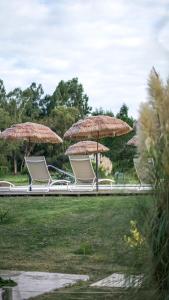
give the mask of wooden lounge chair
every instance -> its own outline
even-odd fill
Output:
[[[75,179],[75,185],[89,185],[89,186],[92,190],[95,189],[96,185],[96,177],[92,164],[91,160],[89,155],[72,155],[70,156],[69,157],[70,163],[72,168]],[[113,180],[105,178],[106,179],[98,179],[98,183],[101,183],[106,182],[112,185],[114,182]]]
[[[45,185],[48,189],[53,185],[58,184],[66,184],[68,187],[68,184],[71,182],[67,180],[53,180],[49,172],[49,169],[47,168],[52,168],[56,171],[60,171],[65,174],[71,176],[71,174],[69,174],[55,167],[50,165],[48,166],[46,162],[46,160],[44,156],[31,156],[29,157],[25,157],[25,162],[29,172],[30,178],[30,190],[32,190],[33,185],[36,183],[40,183]]]

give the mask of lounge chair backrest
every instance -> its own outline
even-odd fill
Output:
[[[90,157],[87,155],[73,155],[69,156],[70,163],[75,177],[76,184],[93,184],[96,178],[91,161]]]
[[[49,172],[48,169],[45,158],[44,156],[28,156],[30,157],[25,157],[25,162],[32,180],[33,183],[35,181],[40,182],[45,182],[50,183],[52,180]]]

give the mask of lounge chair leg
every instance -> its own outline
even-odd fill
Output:
[[[32,180],[30,174],[28,174],[29,178],[29,191],[32,191],[32,185],[31,187]]]

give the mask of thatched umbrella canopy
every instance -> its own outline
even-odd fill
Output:
[[[24,140],[29,142],[30,143],[50,143],[55,144],[62,143],[63,141],[59,136],[48,127],[41,124],[35,123],[28,122],[24,123],[16,124],[6,129],[2,132],[1,131],[0,138],[1,138],[5,140],[10,140],[14,141],[19,140]]]
[[[131,131],[132,129],[128,124],[120,119],[113,117],[102,115],[97,115],[99,116],[94,116],[88,117],[82,120],[80,120],[76,123],[72,125],[72,126],[69,130],[68,129],[64,135],[65,140],[66,139],[81,139],[90,138],[97,139],[110,136],[119,136],[127,133]]]
[[[137,147],[138,145],[138,136],[136,135],[132,137],[127,143],[128,146],[132,146]]]
[[[68,155],[81,155],[90,154],[101,153],[109,151],[109,148],[99,143],[97,147],[97,142],[93,141],[81,141],[77,143],[72,145],[66,150],[65,154]]]
[[[72,126],[69,130],[68,129],[64,135],[65,140],[66,139],[79,139],[77,140],[92,138],[97,140],[97,147],[99,138],[124,135],[131,131],[132,129],[128,124],[120,119],[117,119],[117,118],[104,115],[97,115],[99,116],[94,116],[88,117],[82,120],[80,120],[76,123],[72,125]],[[96,153],[96,187],[98,191],[98,156]]]

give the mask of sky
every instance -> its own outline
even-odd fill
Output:
[[[106,110],[112,110],[115,114],[125,102],[128,106],[130,115],[137,117],[140,103],[147,99],[147,82],[150,71],[153,66],[165,81],[169,74],[169,0],[47,0],[0,0],[0,77],[4,82],[7,92],[16,87],[25,88],[33,82],[41,83],[45,93],[52,94],[60,80],[69,80],[74,77],[78,77],[84,88],[85,93],[89,96],[89,103],[93,108],[100,107]]]

